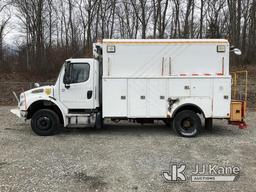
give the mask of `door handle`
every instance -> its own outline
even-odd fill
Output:
[[[185,91],[186,90],[189,90],[190,88],[190,86],[184,86]]]
[[[91,99],[92,97],[93,92],[94,91],[90,90],[88,91],[87,92],[87,99]]]

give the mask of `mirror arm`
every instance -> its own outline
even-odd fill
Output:
[[[68,89],[70,88],[70,84],[65,84],[65,88]]]

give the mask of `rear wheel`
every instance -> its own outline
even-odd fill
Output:
[[[48,136],[53,135],[59,132],[60,130],[60,121],[58,116],[54,111],[47,109],[42,109],[38,111],[32,116],[31,123],[32,130],[38,135],[43,136]]]
[[[200,131],[202,127],[201,123],[201,119],[199,117],[194,111],[189,110],[185,110],[180,112],[174,117],[174,121],[173,123],[175,131],[180,135],[184,137],[193,137],[197,135]]]

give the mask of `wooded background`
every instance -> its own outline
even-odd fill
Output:
[[[65,59],[72,57],[86,57],[91,56],[92,43],[104,38],[120,38],[124,39],[133,38],[204,38],[226,38],[235,46],[242,50],[243,56],[232,61],[232,65],[247,64],[255,64],[256,56],[256,0],[0,0],[0,71],[5,72],[19,72],[36,74],[41,73],[45,75],[55,74],[63,63]],[[7,33],[13,33],[9,26],[14,26],[21,34],[19,40],[12,39],[12,46],[5,39]],[[11,23],[14,16],[18,23]]]

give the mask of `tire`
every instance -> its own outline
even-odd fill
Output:
[[[174,120],[173,125],[175,130],[180,136],[187,137],[194,137],[199,133],[202,128],[201,120],[197,114],[193,111],[189,110],[185,110],[180,112],[174,117]]]
[[[49,136],[54,135],[60,131],[60,127],[61,127],[59,118],[57,114],[53,111],[48,109],[40,109],[42,110],[38,110],[32,117],[31,122],[31,127],[34,132],[35,133],[40,136]]]

